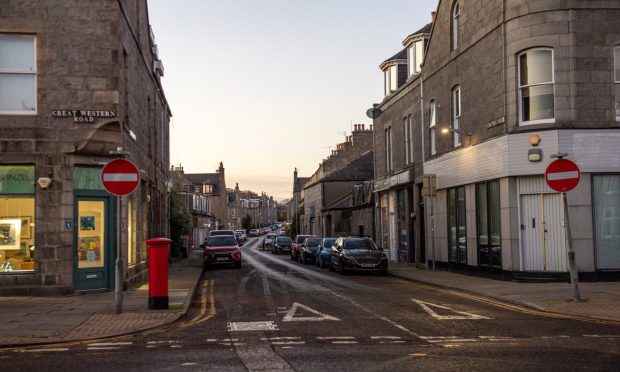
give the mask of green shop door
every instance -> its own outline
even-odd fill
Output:
[[[74,229],[75,233],[74,246],[74,290],[108,289],[113,288],[115,247],[114,242],[114,235],[112,219],[114,215],[112,208],[112,197],[92,197],[78,196],[75,200]]]

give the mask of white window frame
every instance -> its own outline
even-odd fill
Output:
[[[408,116],[409,137],[409,154],[410,164],[414,164],[414,150],[413,127],[412,116],[410,113]]]
[[[452,45],[452,50],[458,49],[459,44],[459,38],[460,34],[459,30],[460,24],[460,4],[458,0],[453,4],[452,13],[452,41],[451,39]]]
[[[0,33],[0,35],[8,35],[15,36],[32,37],[33,41],[34,54],[33,52],[34,59],[33,63],[34,69],[33,71],[29,70],[6,70],[0,69],[0,74],[4,74],[9,75],[9,74],[22,75],[34,75],[34,111],[16,110],[0,110],[0,115],[17,115],[30,116],[37,115],[38,111],[38,98],[37,59],[38,61],[37,52],[37,40],[36,35],[30,34],[18,34]]]
[[[420,39],[412,43],[408,49],[408,76],[419,74],[421,71],[421,65],[423,61],[424,55],[424,49],[423,45],[424,43],[424,39]]]
[[[615,106],[614,108],[617,122],[620,122],[620,97],[616,97],[616,92],[620,87],[620,46],[616,46],[614,49],[614,100]]]
[[[436,155],[436,101],[432,99],[429,103],[429,117],[430,121],[429,125],[430,137],[430,149],[431,155]]]
[[[410,159],[409,154],[410,154],[409,149],[410,136],[409,121],[409,117],[406,116],[403,120],[404,133],[405,151],[405,164],[409,164],[410,163]]]
[[[461,107],[461,91],[460,86],[456,85],[452,90],[452,112],[453,146],[457,147],[461,145],[460,138],[460,129]]]
[[[398,64],[394,64],[386,68],[384,76],[385,76],[385,96],[387,96],[398,89]]]
[[[532,48],[522,52],[517,55],[517,74],[518,96],[518,110],[519,124],[520,126],[550,123],[555,123],[555,80],[554,57],[554,52],[552,48]],[[554,113],[553,118],[523,121],[523,99],[522,90],[525,88],[544,85],[550,85],[552,86],[554,95]],[[551,52],[551,65],[552,79],[550,82],[538,83],[526,85],[521,85],[521,56],[535,50],[547,50]]]

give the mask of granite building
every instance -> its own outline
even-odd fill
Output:
[[[371,111],[375,127],[376,178],[375,187],[379,203],[377,227],[393,260],[421,263],[435,262],[450,269],[499,274],[511,278],[544,276],[565,278],[568,272],[564,213],[561,195],[547,186],[543,175],[553,154],[564,153],[581,168],[581,181],[576,189],[568,193],[568,207],[577,267],[582,277],[615,277],[620,270],[620,130],[620,4],[616,1],[568,1],[500,0],[486,1],[440,0],[430,30],[406,39],[408,77],[404,82],[394,79],[382,102]],[[436,177],[436,192],[423,193],[423,176]],[[411,47],[416,38],[425,40],[422,49]],[[403,249],[404,240],[414,243]],[[403,58],[390,63],[405,63]],[[421,49],[424,57],[418,60]]]
[[[117,231],[115,197],[105,191],[100,180],[101,167],[115,156],[111,153],[121,148],[140,170],[138,189],[121,201],[120,241],[125,286],[144,281],[147,268],[146,238],[168,236],[168,211],[167,192],[169,161],[169,121],[171,114],[160,81],[164,71],[149,22],[146,0],[55,1],[51,0],[4,0],[0,9],[0,233],[0,293],[58,293],[114,287]]]

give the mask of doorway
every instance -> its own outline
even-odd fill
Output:
[[[92,197],[80,196],[75,198],[74,219],[74,286],[75,290],[110,289],[113,285],[113,276],[115,252],[115,242],[112,219],[113,214],[111,197]]]
[[[561,194],[530,194],[521,196],[521,215],[522,266],[524,271],[561,272],[567,272],[567,260],[565,244],[565,232],[563,226],[564,213]]]

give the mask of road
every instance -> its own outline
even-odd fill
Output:
[[[72,370],[87,371],[181,371],[185,370],[244,371],[280,370],[287,371],[333,371],[490,370],[513,371],[540,370],[617,370],[620,365],[620,326],[545,316],[538,312],[512,307],[394,278],[367,274],[342,276],[324,269],[291,261],[288,255],[276,255],[258,249],[260,238],[254,238],[244,245],[243,268],[218,268],[205,272],[200,289],[186,318],[176,323],[140,334],[106,340],[20,349],[0,353],[0,371]]]

